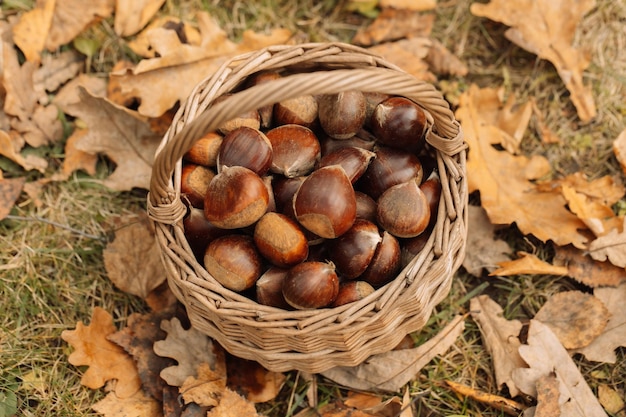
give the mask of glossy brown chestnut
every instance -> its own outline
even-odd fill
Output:
[[[272,146],[269,140],[264,133],[257,129],[243,126],[231,131],[224,137],[217,157],[218,173],[225,166],[242,166],[247,168],[262,176],[268,172],[272,163],[273,153]]]
[[[331,239],[341,236],[352,226],[356,217],[356,197],[350,181],[343,168],[337,165],[333,165],[317,169],[307,177],[294,196],[293,208],[297,221],[308,230],[321,237]]]
[[[331,240],[327,242],[330,260],[334,263],[337,271],[341,277],[349,279],[354,279],[360,276],[368,267],[382,238],[381,237],[377,225],[369,221],[361,219],[356,219],[352,227],[345,233],[336,239]]]
[[[301,177],[287,178],[282,176],[278,176],[273,178],[272,186],[276,203],[276,212],[285,213],[285,209],[289,208],[289,213],[293,214],[293,197],[302,183],[303,183],[306,177],[299,176]]]
[[[275,71],[263,71],[253,75],[249,78],[247,83],[248,87],[258,85],[281,78],[280,72]],[[258,109],[262,129],[263,128],[268,128],[272,125],[273,105],[269,104]]]
[[[318,168],[333,165],[340,165],[344,170],[350,179],[351,183],[353,184],[366,172],[371,160],[377,155],[373,152],[357,147],[347,147],[343,148],[337,149],[323,156],[317,165]]]
[[[319,117],[319,121],[322,128],[329,136],[340,140],[347,139],[354,136],[362,127],[364,123],[366,115],[366,99],[363,93],[359,91],[348,91],[335,94],[323,95],[318,98]]]
[[[378,246],[367,270],[363,273],[359,279],[367,282],[376,288],[378,288],[392,281],[397,275],[400,270],[401,264],[401,248],[398,240],[387,231],[383,232],[382,240]]]
[[[357,203],[356,216],[357,219],[363,219],[376,223],[376,210],[377,206],[375,200],[368,195],[359,191],[355,191],[356,203]]]
[[[425,111],[418,105],[414,102],[404,97],[391,97],[377,104],[371,117],[370,121],[372,133],[378,138],[379,142],[388,146],[394,147],[407,150],[411,152],[415,152],[423,148],[425,143],[424,136],[427,125]]]
[[[349,281],[340,285],[338,294],[332,306],[336,307],[361,300],[374,292],[375,290],[369,283],[362,281]]]
[[[242,291],[252,287],[260,276],[262,272],[262,259],[255,246],[253,240],[249,236],[241,235],[227,235],[213,240],[208,246],[204,258],[204,264],[206,269],[220,284],[229,289],[235,291]]]
[[[364,95],[366,99],[366,115],[365,126],[369,127],[372,115],[377,105],[383,101],[391,97],[389,94],[382,93],[376,92],[365,92]]]
[[[348,139],[342,140],[333,139],[333,138],[327,135],[322,135],[319,141],[321,148],[321,155],[323,156],[337,149],[348,147],[356,147],[371,151],[374,149],[376,141],[373,139],[362,138],[358,136],[354,136]]]
[[[204,202],[204,213],[206,218],[216,226],[227,229],[233,229],[245,227],[253,224],[266,213],[269,201],[268,189],[262,179],[254,172],[244,167],[234,166],[232,167],[224,167],[220,173],[215,176],[209,185]]]
[[[334,267],[331,263],[317,262],[303,262],[289,269],[289,271],[283,283],[283,295],[288,304],[297,309],[306,309],[319,308],[328,306],[334,301],[337,296],[339,288],[339,281]]]
[[[210,132],[199,139],[193,144],[189,151],[186,152],[183,160],[208,167],[216,167],[217,156],[222,142],[222,136],[214,132]]]
[[[254,231],[254,241],[260,253],[275,266],[284,267],[289,267],[304,261],[308,255],[308,245],[307,240],[298,223],[285,215],[277,213],[268,212],[257,222]]]
[[[370,161],[368,168],[356,185],[357,189],[362,191],[376,199],[386,190],[392,186],[409,180],[415,178],[421,183],[423,176],[423,171],[421,163],[417,156],[409,152],[403,150],[386,147],[380,147],[376,149],[376,157]]]
[[[241,114],[234,118],[223,123],[218,129],[219,132],[225,135],[234,130],[240,127],[244,126],[256,129],[260,129],[260,115],[256,109],[246,112]],[[217,98],[213,101],[213,105],[225,100],[233,94],[226,94]]]
[[[197,259],[202,260],[206,248],[209,242],[221,236],[228,234],[228,230],[219,228],[208,221],[205,217],[202,209],[193,207],[189,207],[187,215],[183,219],[184,232],[188,242]]]
[[[314,128],[317,124],[318,118],[318,105],[316,99],[310,95],[306,95],[295,98],[281,101],[275,104],[273,108],[273,121],[275,126],[278,126],[288,124],[296,124],[310,128]]]
[[[438,209],[440,200],[442,188],[441,182],[437,171],[432,171],[428,179],[424,181],[420,184],[420,188],[426,197],[429,205],[431,216],[429,224],[431,226],[436,222],[437,218]]]
[[[430,235],[427,228],[425,232],[415,237],[406,239],[402,239],[401,246],[401,267],[403,268],[407,266],[425,247]]]
[[[187,164],[183,166],[181,176],[181,192],[188,200],[193,207],[203,208],[204,204],[204,200],[209,184],[216,174],[212,169],[201,165],[191,164]]]
[[[286,302],[282,293],[282,288],[284,280],[288,273],[288,269],[272,266],[256,281],[256,301],[261,304],[284,309],[291,309],[291,306]]]
[[[419,187],[417,179],[412,180],[394,186],[385,191],[377,201],[377,216],[378,224],[387,231],[397,237],[406,238],[417,236],[423,232],[428,225],[430,218],[430,209],[426,197]]]
[[[273,173],[281,174],[286,177],[291,178],[306,175],[310,173],[320,158],[321,150],[317,137],[309,128],[295,124],[288,124],[271,129],[266,135],[271,144],[273,151],[273,159],[270,169]]]

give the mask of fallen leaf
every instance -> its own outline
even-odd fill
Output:
[[[615,215],[611,207],[598,201],[591,200],[582,193],[578,193],[570,186],[564,185],[561,187],[563,195],[568,203],[569,209],[580,218],[591,231],[598,237],[605,235],[612,230],[617,230],[618,232],[622,230],[623,218]]]
[[[87,134],[88,130],[77,128],[70,136],[67,140],[65,146],[65,154],[60,171],[52,176],[52,180],[61,181],[68,179],[73,172],[81,170],[92,176],[96,174],[96,167],[98,160],[98,156],[95,154],[83,151],[76,148],[76,143],[78,142]]]
[[[32,391],[36,391],[38,395],[44,398],[49,398],[48,389],[48,384],[46,380],[42,375],[40,370],[33,370],[21,376],[21,382],[19,390]]]
[[[463,384],[457,383],[453,381],[447,380],[444,381],[447,386],[457,393],[463,396],[468,397],[474,400],[487,405],[500,411],[513,416],[519,416],[522,411],[526,408],[526,406],[510,399],[500,396],[484,392]]]
[[[602,333],[606,326],[610,315],[602,301],[592,295],[577,291],[566,291],[552,295],[536,314],[534,319],[540,321],[549,327],[566,349],[576,349],[589,345],[596,337]]]
[[[514,369],[524,367],[525,363],[519,354],[518,349],[521,344],[519,337],[523,324],[518,320],[508,320],[503,317],[503,309],[486,294],[470,299],[470,308],[472,317],[479,327],[484,345],[487,351],[491,355],[496,381],[500,390],[506,384],[512,397],[516,397],[520,392],[512,379],[512,373]]]
[[[527,274],[540,275],[553,275],[560,276],[569,274],[568,268],[564,266],[553,265],[547,262],[541,260],[535,255],[521,251],[516,254],[521,257],[517,259],[498,263],[499,267],[498,269],[490,273],[490,276],[506,276]]]
[[[606,417],[606,414],[568,353],[551,330],[541,322],[533,319],[530,323],[528,337],[528,345],[522,345],[519,349],[520,355],[531,368],[519,368],[513,371],[513,379],[520,391],[537,398],[537,383],[540,378],[554,373],[559,384],[559,402],[561,415],[569,417]]]
[[[116,230],[114,240],[107,245],[103,252],[104,265],[109,279],[121,290],[145,299],[149,293],[165,281],[166,277],[163,268],[157,243],[154,232],[147,215],[143,213],[129,215],[123,220],[126,225]]]
[[[257,362],[236,357],[232,355],[226,355],[227,383],[228,387],[241,395],[249,401],[255,403],[260,403],[269,401],[275,398],[279,393],[286,379],[286,375],[282,373],[269,371],[262,366]]]
[[[430,50],[432,44],[431,40],[425,37],[414,37],[407,39],[402,39],[397,41],[384,43],[367,48],[372,53],[380,56],[408,73],[421,80],[432,82],[436,81],[436,77],[428,70],[428,65],[424,60],[427,56]]]
[[[33,76],[37,66],[31,62],[26,62],[20,65],[17,52],[12,44],[3,39],[2,44],[2,75],[1,80],[6,94],[4,98],[4,102],[3,111],[9,115],[17,117],[21,120],[28,120],[34,112],[35,108],[37,104],[38,96],[34,88]]]
[[[618,360],[614,350],[621,346],[626,346],[626,310],[624,307],[624,300],[626,300],[626,283],[622,283],[621,285],[615,288],[611,288],[607,287],[594,289],[594,296],[601,300],[611,315],[603,333],[597,337],[587,346],[581,349],[574,350],[573,353],[581,353],[590,361],[610,363],[614,363]]]
[[[138,390],[134,395],[126,398],[120,398],[113,392],[108,393],[106,397],[91,406],[92,409],[106,417],[162,417],[162,406],[157,400],[145,394],[142,390]]]
[[[424,59],[432,72],[438,75],[462,77],[468,74],[468,68],[464,62],[462,61],[443,45],[440,41],[431,38],[431,44],[428,53]]]
[[[571,243],[580,248],[585,248],[588,237],[579,230],[586,226],[573,214],[566,209],[566,202],[560,193],[541,191],[531,180],[546,174],[550,168],[546,159],[540,156],[528,158],[496,150],[492,145],[501,142],[502,130],[495,126],[486,124],[483,118],[482,97],[486,89],[479,89],[476,85],[472,85],[469,90],[460,97],[460,106],[456,112],[457,119],[461,122],[466,140],[470,148],[467,163],[468,183],[470,192],[479,190],[482,205],[493,224],[516,224],[523,233],[532,234],[542,241],[552,240],[558,245],[565,245]]]
[[[604,261],[608,259],[612,264],[621,268],[626,268],[626,230],[622,226],[622,231],[619,232],[615,229],[604,235],[597,238],[590,243],[589,248],[589,252],[592,258],[599,261]],[[626,218],[624,218],[624,222],[626,223]]]
[[[141,383],[134,361],[121,347],[109,341],[107,337],[116,331],[111,314],[99,307],[95,307],[93,311],[90,325],[86,326],[81,322],[77,323],[75,330],[64,330],[61,334],[62,339],[76,349],[68,357],[69,363],[75,366],[89,366],[81,379],[81,384],[93,389],[102,388],[108,380],[117,380],[115,391],[116,396],[120,398],[128,398],[140,391]]]
[[[152,132],[146,119],[133,111],[112,103],[105,98],[99,97],[94,95],[83,87],[79,87],[80,104],[69,104],[65,105],[64,111],[83,120],[89,129],[86,135],[81,138],[76,144],[77,149],[90,153],[104,153],[116,164],[115,171],[102,183],[108,187],[118,191],[129,190],[135,187],[148,189],[151,175],[153,158],[161,138]]]
[[[422,11],[431,10],[436,8],[437,4],[436,0],[380,0],[379,3],[380,7],[384,8],[387,7],[391,7],[399,9],[406,9],[416,11]]]
[[[188,377],[196,375],[197,370],[200,364],[207,363],[213,370],[216,365],[216,359],[213,350],[213,340],[192,327],[188,330],[183,329],[179,319],[174,317],[170,320],[163,320],[161,323],[161,329],[167,333],[166,339],[155,342],[153,348],[155,353],[160,356],[171,358],[177,361],[177,365],[166,368],[161,371],[160,376],[170,385],[180,387]]]
[[[186,404],[195,403],[201,406],[213,407],[217,405],[221,402],[221,398],[226,388],[226,370],[223,360],[216,359],[216,369],[212,369],[207,363],[201,363],[198,367],[194,376],[188,376],[180,387],[179,391],[183,399]]]
[[[552,0],[530,1],[491,0],[488,4],[474,3],[469,7],[472,14],[500,22],[511,27],[504,33],[508,39],[519,46],[549,61],[553,64],[570,93],[571,100],[576,108],[581,121],[588,122],[596,116],[596,109],[590,85],[586,87],[583,82],[583,71],[588,67],[590,62],[585,53],[573,47],[573,43],[577,26],[583,16],[595,6],[595,0]]]
[[[322,373],[322,375],[346,387],[366,391],[389,391],[394,392],[398,390],[418,373],[420,369],[435,357],[446,352],[462,332],[464,328],[464,322],[465,316],[458,316],[442,329],[437,335],[418,347],[411,349],[396,350],[371,356],[366,362],[354,367],[336,367]]]
[[[0,179],[0,221],[6,218],[9,214],[21,192],[26,180],[23,176],[16,178],[4,178]]]
[[[227,388],[226,388],[218,405],[210,410],[206,415],[206,417],[261,417],[256,411],[254,404],[246,400],[236,393]]]
[[[185,22],[174,16],[161,16],[152,20],[147,27],[143,30],[133,39],[128,42],[128,46],[138,55],[143,58],[153,58],[158,55],[151,44],[152,40],[150,34],[153,29],[160,28],[171,30],[177,34],[181,43],[199,46],[202,42],[202,37],[200,33],[192,24]],[[114,72],[120,71],[114,69]]]
[[[599,401],[608,413],[614,415],[618,415],[618,417],[623,417],[626,413],[626,405],[624,401],[624,395],[617,392],[607,385],[605,384],[598,384],[598,397]]]
[[[144,300],[150,309],[155,312],[171,311],[175,310],[178,305],[178,300],[170,288],[167,281],[166,281],[153,290],[148,295]]]
[[[613,147],[613,151],[621,167],[623,172],[626,173],[626,129],[624,129],[613,142],[612,147]]]
[[[16,147],[12,136],[8,133],[0,130],[0,155],[2,155],[13,161],[27,170],[31,170],[34,169],[42,173],[44,173],[48,165],[47,159],[32,154],[24,155],[20,154]]]
[[[371,393],[361,392],[355,392],[349,391],[347,397],[343,402],[346,406],[357,409],[361,409],[361,410],[375,407],[381,404],[383,401],[382,397]]]
[[[45,55],[42,60],[41,65],[34,72],[33,76],[34,88],[43,94],[46,92],[55,92],[59,87],[77,76],[84,67],[84,57],[76,51],[70,50],[51,55]]]
[[[374,21],[366,27],[358,31],[352,40],[352,43],[363,46],[369,46],[389,41],[393,41],[408,37],[428,37],[432,30],[435,16],[432,14],[425,14],[405,9],[383,8]]]
[[[78,104],[82,101],[81,90],[83,89],[87,90],[92,96],[105,97],[107,89],[107,83],[104,78],[92,75],[84,74],[80,74],[71,80],[58,90],[53,100],[53,104],[65,111],[71,104]]]
[[[481,276],[483,269],[491,272],[497,268],[497,264],[510,259],[507,255],[511,250],[507,242],[494,237],[494,233],[496,228],[490,221],[482,207],[469,205],[468,208],[468,224],[467,247],[463,263],[463,267],[471,274],[475,276]]]
[[[28,61],[35,63],[39,63],[41,59],[40,55],[46,44],[46,40],[51,26],[53,14],[56,4],[56,0],[42,0],[32,9],[23,13],[20,17],[18,21],[13,27],[13,38],[15,43],[21,50]]]
[[[559,404],[559,399],[560,395],[559,388],[560,383],[556,378],[555,374],[551,373],[540,377],[537,381],[537,405],[535,409],[534,417],[558,417],[562,415]]]
[[[577,249],[570,245],[562,247],[556,247],[553,261],[555,265],[562,265],[567,267],[568,271],[567,275],[587,286],[593,288],[605,286],[617,286],[626,281],[626,270],[607,262],[594,261],[587,252]]]
[[[136,34],[145,26],[161,7],[165,2],[165,0],[116,0],[114,27],[116,34],[124,37]]]
[[[548,125],[545,120],[544,116],[542,112],[537,105],[535,100],[531,99],[533,115],[536,124],[536,128],[540,136],[542,142],[546,144],[557,144],[562,142],[561,138],[556,135],[553,131]]]
[[[576,172],[565,177],[550,181],[542,182],[538,182],[537,186],[541,191],[552,192],[562,192],[562,187],[568,186],[593,201],[599,202],[605,205],[612,206],[622,199],[626,191],[626,189],[621,181],[608,175],[591,180],[582,172]]]

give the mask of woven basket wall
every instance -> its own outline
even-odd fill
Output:
[[[432,85],[418,80],[378,57],[352,45],[324,43],[271,47],[234,58],[197,86],[177,114],[163,140],[155,158],[148,201],[148,212],[154,223],[169,285],[178,299],[185,305],[193,326],[217,341],[233,355],[257,361],[270,370],[283,371],[296,369],[316,373],[337,366],[355,366],[374,354],[389,351],[407,334],[420,329],[425,325],[434,307],[448,294],[454,274],[463,260],[467,230],[466,148],[459,125],[445,100]],[[436,160],[443,187],[436,226],[424,250],[391,282],[361,301],[334,308],[288,311],[261,305],[220,285],[196,260],[185,238],[182,222],[186,209],[180,198],[181,158],[197,138],[244,112],[283,100],[309,94],[329,94],[349,90],[386,93],[410,98],[426,109],[429,127],[426,140]],[[246,89],[241,89],[249,75],[262,70],[280,70],[291,74],[277,80]],[[236,92],[213,106],[213,101],[222,94]]]

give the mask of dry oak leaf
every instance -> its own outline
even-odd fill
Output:
[[[414,37],[407,39],[402,39],[397,41],[384,43],[367,48],[372,53],[380,56],[408,73],[421,80],[432,82],[436,81],[435,75],[431,73],[425,60],[431,48],[432,42],[429,38],[423,37]]]
[[[52,55],[50,54],[44,56],[41,63],[41,66],[36,69],[33,75],[34,88],[41,94],[45,94],[45,92],[54,92],[62,85],[70,80],[75,78],[84,67],[85,63],[84,56],[73,50],[71,50]]]
[[[72,104],[80,104],[82,99],[81,94],[81,89],[86,89],[94,96],[105,97],[107,90],[107,81],[101,77],[81,73],[72,79],[59,89],[52,102],[64,111]]]
[[[555,248],[555,256],[553,261],[555,265],[562,265],[567,267],[568,271],[568,276],[589,287],[594,288],[604,286],[617,286],[626,281],[626,269],[615,266],[609,262],[602,262],[593,260],[587,251],[579,250],[568,244],[568,246],[558,247]]]
[[[436,356],[445,353],[461,334],[465,325],[464,320],[466,316],[457,316],[434,337],[416,348],[396,350],[371,356],[365,363],[352,367],[335,367],[322,373],[323,376],[349,388],[367,391],[387,391],[394,392],[398,390],[405,384],[416,376],[421,369]]]
[[[497,264],[510,259],[507,255],[511,250],[508,244],[504,240],[494,238],[495,227],[489,220],[483,208],[478,206],[468,206],[468,223],[467,246],[466,252],[463,261],[463,267],[472,275],[479,276],[482,274],[483,268],[490,272],[497,268]]]
[[[197,404],[201,406],[212,407],[218,405],[226,387],[226,371],[224,361],[217,358],[216,363],[216,369],[211,369],[210,365],[206,363],[200,363],[196,371],[196,375],[187,377],[180,387],[179,391],[183,399],[186,404],[193,403]]]
[[[577,349],[588,345],[604,331],[610,316],[609,312],[600,299],[580,291],[566,291],[552,295],[536,314],[534,318],[547,325],[554,333],[566,349]]]
[[[152,18],[165,2],[165,0],[116,0],[114,27],[116,34],[120,36],[128,36],[133,35],[140,31]]]
[[[68,357],[69,363],[76,366],[89,366],[81,379],[81,384],[93,389],[102,388],[108,380],[117,380],[115,387],[116,397],[125,398],[131,397],[140,390],[141,382],[134,362],[131,356],[126,353],[123,348],[109,341],[107,337],[116,331],[111,314],[99,307],[95,307],[93,311],[90,325],[86,326],[81,322],[77,323],[75,330],[64,330],[60,336],[75,349]]]
[[[519,391],[512,379],[512,373],[514,369],[525,366],[525,363],[519,354],[518,349],[521,344],[519,337],[523,324],[518,320],[508,320],[503,317],[503,309],[486,294],[470,299],[470,308],[472,317],[479,327],[484,345],[491,356],[496,380],[499,390],[506,384],[512,397],[518,396]]]
[[[30,62],[26,62],[20,65],[17,52],[11,43],[3,39],[1,51],[2,55],[1,77],[2,85],[6,93],[4,97],[3,110],[9,115],[17,117],[22,120],[28,120],[32,115],[38,102],[38,96],[34,88],[34,75],[37,65]]]
[[[125,226],[116,230],[114,240],[107,245],[103,252],[104,265],[109,279],[121,290],[145,299],[151,291],[158,287],[166,278],[160,256],[159,250],[154,231],[145,212],[137,215],[129,215],[124,220]]]
[[[569,274],[568,268],[564,266],[554,265],[539,259],[536,255],[521,251],[516,254],[520,257],[514,260],[501,262],[500,261],[498,269],[490,273],[490,276],[506,276],[527,274],[540,275],[552,275],[561,276]]]
[[[91,406],[94,411],[101,414],[105,417],[163,417],[162,406],[160,402],[145,394],[142,390],[138,390],[134,395],[126,398],[120,398],[113,392],[108,393],[106,397]]]
[[[178,318],[175,317],[170,320],[163,320],[161,323],[161,329],[167,333],[166,339],[155,342],[153,348],[155,353],[160,356],[171,358],[177,361],[177,365],[166,368],[161,371],[160,376],[170,385],[180,387],[189,376],[195,376],[198,368],[200,364],[206,363],[214,370],[217,362],[214,350],[214,345],[212,339],[192,327],[188,331],[183,328]]]
[[[391,7],[399,9],[407,9],[415,11],[423,11],[435,9],[437,5],[437,0],[380,0],[379,4],[381,8]]]
[[[546,159],[540,156],[528,158],[497,150],[491,145],[501,143],[502,129],[486,123],[482,115],[483,111],[481,104],[485,89],[481,90],[476,85],[472,85],[469,90],[460,97],[460,106],[456,112],[456,116],[463,126],[465,138],[469,146],[467,167],[470,192],[480,190],[481,203],[493,224],[510,224],[515,222],[523,233],[532,234],[543,241],[553,240],[557,245],[565,245],[571,243],[580,248],[586,247],[587,236],[579,230],[586,228],[583,222],[566,209],[566,201],[559,192],[543,192],[530,180],[539,178],[549,172],[550,168]],[[487,90],[488,95],[493,94]]]
[[[591,180],[582,172],[576,172],[565,177],[549,181],[542,181],[537,184],[540,190],[549,192],[556,191],[562,192],[562,188],[566,186],[570,187],[591,200],[605,205],[612,206],[623,198],[626,192],[626,188],[622,182],[614,177],[608,175]]]
[[[559,384],[559,403],[561,415],[569,417],[603,417],[607,416],[577,367],[570,357],[567,351],[562,345],[549,327],[537,320],[532,319],[530,323],[528,335],[528,344],[520,346],[519,353],[530,368],[518,368],[513,371],[513,379],[520,391],[537,398],[537,384],[540,378],[554,373]]]
[[[52,176],[52,179],[56,181],[62,181],[68,179],[73,172],[81,170],[92,176],[96,174],[96,165],[98,161],[98,157],[96,154],[82,151],[76,148],[76,144],[88,133],[88,129],[83,129],[77,128],[70,136],[66,142],[64,150],[65,154],[60,171]]]
[[[553,64],[571,95],[571,99],[581,120],[586,123],[596,116],[596,108],[590,86],[585,86],[583,82],[583,71],[588,67],[590,62],[586,54],[573,47],[573,43],[577,25],[584,15],[595,6],[595,0],[492,0],[487,4],[473,3],[470,8],[472,14],[500,22],[511,27],[504,33],[508,39],[519,46],[549,61]]]
[[[626,308],[624,308],[624,300],[626,300],[626,283],[622,283],[621,285],[615,288],[606,287],[594,289],[594,296],[601,300],[609,311],[611,315],[603,333],[597,337],[587,346],[581,349],[574,350],[573,352],[582,354],[589,360],[599,362],[614,363],[618,360],[614,350],[621,346],[626,346]]]
[[[431,71],[436,74],[441,75],[462,77],[466,75],[469,70],[466,64],[445,47],[443,43],[431,37],[431,44],[427,55],[425,59]]]
[[[218,405],[210,410],[206,415],[206,417],[263,417],[256,412],[254,404],[248,401],[235,392],[227,388],[224,391],[222,396]]]
[[[88,128],[88,133],[76,143],[76,148],[84,152],[106,154],[116,165],[114,172],[103,181],[104,185],[112,189],[120,191],[130,190],[135,187],[148,189],[152,170],[152,163],[161,138],[151,131],[148,121],[134,111],[114,104],[104,98],[96,96],[82,87],[79,87],[80,103],[65,105],[64,111],[83,120]]]
[[[351,42],[363,46],[369,46],[389,41],[393,41],[408,37],[428,37],[431,33],[435,17],[433,14],[424,14],[409,10],[404,9],[384,8],[370,25],[358,31]]]
[[[24,177],[12,178],[0,178],[0,221],[4,219],[9,214],[21,192],[26,180]]]
[[[158,53],[157,57],[140,61],[134,69],[111,73],[111,79],[117,78],[123,95],[131,95],[139,99],[141,103],[138,109],[140,114],[151,117],[159,117],[174,106],[177,102],[183,103],[197,83],[214,72],[230,58],[236,55],[262,48],[269,45],[286,43],[292,33],[285,29],[276,29],[266,35],[247,30],[243,33],[241,42],[236,43],[229,40],[226,34],[207,12],[198,12],[197,17],[202,40],[200,45],[193,45],[182,42],[176,31],[163,28],[151,29],[148,34],[152,48]]]
[[[198,30],[190,24],[182,21],[178,18],[173,16],[163,16],[154,19],[133,39],[128,42],[128,46],[138,55],[143,58],[156,58],[157,52],[151,44],[152,40],[151,30],[161,28],[171,30],[176,33],[183,44],[194,45],[199,46],[202,42],[202,36]],[[113,72],[120,71],[114,67]]]
[[[26,170],[30,170],[34,169],[42,173],[44,173],[48,165],[47,159],[31,154],[25,155],[19,154],[20,145],[18,144],[17,132],[11,131],[10,133],[0,130],[0,154],[6,157],[21,166]]]
[[[623,217],[616,216],[611,207],[598,201],[591,200],[583,194],[577,192],[571,187],[567,185],[562,185],[561,189],[564,196],[568,203],[569,209],[580,218],[593,233],[597,237],[605,235],[610,231],[616,229],[619,233],[622,229],[623,221]]]
[[[537,381],[537,405],[534,412],[534,417],[557,417],[562,415],[559,404],[559,399],[560,395],[559,388],[560,383],[556,378],[555,374],[551,373],[540,377]]]
[[[256,403],[266,402],[275,398],[279,393],[286,379],[285,374],[267,370],[257,362],[236,357],[232,355],[226,355],[227,383],[229,388],[243,396],[249,401]]]
[[[626,129],[624,129],[613,142],[612,147],[613,147],[613,151],[623,171],[626,175]]]
[[[621,268],[626,268],[626,230],[623,226],[621,231],[614,229],[608,233],[592,241],[589,246],[589,252],[592,258],[599,261],[604,261],[608,259],[612,264]],[[626,225],[626,216],[623,221]]]
[[[28,61],[36,64],[40,62],[41,58],[41,52],[45,49],[46,41],[52,23],[52,19],[56,3],[56,0],[44,0],[38,2],[36,7],[24,13],[20,16],[19,20],[12,28],[14,42],[21,50]]]

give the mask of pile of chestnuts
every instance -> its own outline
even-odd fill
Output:
[[[334,307],[359,300],[391,281],[424,246],[435,222],[441,187],[434,161],[425,144],[426,114],[420,106],[406,97],[348,91],[338,94],[300,97],[283,101],[240,115],[199,139],[184,156],[181,180],[181,197],[189,209],[183,221],[186,238],[197,259],[215,279],[228,289],[242,293],[259,303],[285,309],[304,309]],[[281,77],[280,72],[260,72],[249,79],[249,86]]]

